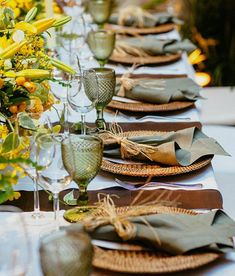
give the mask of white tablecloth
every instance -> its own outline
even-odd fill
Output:
[[[189,64],[186,55],[184,54],[182,59],[175,63],[167,65],[150,67],[146,66],[141,67],[136,70],[136,73],[168,74],[186,74],[192,78],[194,78],[194,73],[193,69]],[[210,266],[190,272],[177,274],[178,275],[222,275],[226,273],[226,275],[235,275],[235,258],[234,254],[229,254],[226,261],[219,266]],[[208,188],[217,189],[218,187],[216,183],[212,167],[210,166],[203,170],[201,174],[194,173],[189,177],[188,175],[184,176],[178,176],[172,179],[174,181],[184,183],[202,183],[204,188]],[[31,270],[27,275],[34,276],[41,276],[38,255],[38,239],[50,225],[38,226],[31,226],[28,228],[32,242],[33,250]],[[92,182],[88,188],[92,190],[111,187],[115,186],[114,177],[101,172]],[[194,121],[198,121],[199,119],[197,110],[193,109],[193,110],[184,112],[179,116],[186,117],[190,117]],[[32,186],[25,180],[17,185],[15,186],[16,190],[32,190]],[[162,38],[179,38],[177,31],[164,34],[158,36]],[[126,72],[127,68],[126,66],[118,65],[119,66],[108,65],[108,67],[114,67],[117,73],[122,73]],[[53,215],[51,211],[44,214],[49,222],[53,223]],[[95,118],[95,112],[91,112],[87,117],[87,121],[93,122]],[[105,113],[105,119],[108,121],[113,121],[114,117],[111,113]],[[70,120],[74,122],[78,120],[78,115],[71,112]],[[89,66],[97,66],[97,64],[94,60],[89,62]],[[123,122],[129,121],[121,116],[116,119]],[[32,214],[26,213],[24,215],[27,219]],[[66,224],[66,222],[61,218],[61,224]],[[73,183],[70,187],[75,187]],[[57,115],[53,114],[52,118]]]

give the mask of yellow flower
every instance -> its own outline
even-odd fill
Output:
[[[13,192],[13,195],[9,196],[8,200],[11,201],[13,201],[15,198],[16,200],[22,195],[18,192]]]
[[[55,103],[55,99],[53,95],[53,94],[50,93],[49,92],[47,101],[44,105],[44,111],[48,110],[47,109],[51,108],[51,106]]]
[[[16,18],[18,18],[20,16],[21,12],[20,8],[16,8],[14,9],[13,10],[15,19]]]
[[[8,165],[6,164],[1,164],[0,162],[0,171],[5,169]]]
[[[44,109],[43,108],[42,102],[41,102],[40,98],[36,97],[31,97],[29,106],[27,107],[27,111],[33,113],[42,113]]]
[[[7,129],[6,125],[0,125],[0,139],[5,139],[9,132],[8,127]]]
[[[12,42],[12,39],[7,39],[7,37],[6,36],[2,36],[1,38],[0,36],[0,52],[12,44],[13,40]]]

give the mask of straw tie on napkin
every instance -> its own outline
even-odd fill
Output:
[[[155,162],[167,165],[172,165],[189,166],[203,156],[218,155],[229,155],[218,143],[217,141],[207,136],[197,128],[193,127],[192,128],[188,128],[174,132],[170,132],[162,135],[130,137],[126,138],[116,133],[107,133],[112,139],[116,139],[118,144],[111,148],[105,148],[104,152],[104,156],[109,157],[116,157],[126,159],[137,159]]]
[[[201,87],[197,85],[194,81],[189,78],[183,78],[161,79],[149,79],[145,78],[137,79],[133,79],[129,78],[129,73],[124,75],[118,80],[118,84],[116,86],[116,92],[117,96],[124,97],[135,100],[146,102],[159,104],[163,104],[168,103],[174,101],[195,101],[198,99],[202,98],[199,93]]]
[[[150,248],[161,250],[171,254],[182,254],[195,249],[202,249],[206,251],[228,252],[234,249],[233,244],[232,237],[235,236],[235,222],[230,218],[221,210],[217,210],[204,214],[193,215],[183,214],[154,214],[141,216],[137,216],[126,218],[135,228],[135,234],[128,239],[130,242],[135,241],[143,243]],[[101,240],[116,241],[121,241],[123,240],[117,232],[113,224],[112,223],[98,224],[94,227],[86,227],[86,221],[85,224],[85,228],[90,234],[92,238]],[[94,221],[100,218],[94,217]],[[90,222],[92,225],[92,218],[90,218]]]
[[[189,53],[196,49],[196,47],[193,43],[186,39],[181,41],[173,40],[159,40],[154,36],[148,35],[143,38],[141,37],[136,38],[136,37],[127,38],[119,40],[115,45],[114,54],[125,56],[123,55],[129,55],[141,57],[145,57],[152,56],[168,54],[175,54],[182,51]]]
[[[128,7],[120,8],[120,9],[118,13],[116,13],[112,14],[109,20],[109,23],[114,24],[116,24],[124,26],[129,26],[143,28],[149,28],[154,27],[161,24],[170,23],[176,23],[181,25],[182,21],[172,16],[171,14],[167,13],[154,13],[152,14],[148,12],[137,6],[126,6]]]

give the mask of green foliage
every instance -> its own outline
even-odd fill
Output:
[[[18,120],[19,126],[25,129],[30,129],[28,130],[36,131],[37,129],[34,123],[34,122],[26,112],[22,112],[18,114]]]
[[[149,1],[145,1],[147,2],[145,3],[141,6],[145,9],[153,9],[158,5],[163,3],[167,1],[165,0],[147,0]]]
[[[205,53],[208,59],[204,62],[206,69],[212,76],[212,85],[220,85],[224,86],[228,85],[232,86],[235,85],[235,81],[234,77],[235,71],[235,40],[234,23],[235,0],[184,0],[183,4],[182,14],[187,16],[184,19],[186,23],[182,29],[182,33],[184,37],[188,37],[194,41]],[[216,45],[212,45],[208,44],[208,49],[201,44],[195,36],[195,29],[204,39],[208,40],[212,39],[218,42]]]
[[[65,203],[66,203],[71,206],[76,206],[77,204],[77,199],[74,198],[74,190],[72,190],[72,191],[66,194],[63,199]]]
[[[8,200],[9,197],[13,195],[13,189],[12,184],[11,186],[12,181],[16,181],[17,180],[17,176],[14,176],[14,177],[10,174],[0,174],[0,204]]]
[[[20,144],[20,140],[18,134],[14,133],[16,132],[13,132],[9,133],[2,144],[2,149],[1,153],[7,153],[11,151],[16,149],[19,145]]]

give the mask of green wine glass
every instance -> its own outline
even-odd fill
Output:
[[[88,202],[88,198],[87,187],[91,181],[98,173],[101,166],[102,159],[103,153],[103,143],[101,139],[97,136],[85,135],[81,135],[71,134],[62,142],[62,157],[64,165],[66,169],[71,175],[73,179],[79,187],[79,195],[77,200],[77,204],[81,206],[86,206]],[[67,220],[72,221],[81,215],[81,209],[75,208],[65,212],[64,216]]]
[[[113,6],[113,0],[90,0],[88,4],[88,10],[92,17],[94,22],[97,24],[98,24],[99,28],[103,28],[104,24],[104,23],[108,22],[108,20],[111,14]]]
[[[113,31],[107,30],[99,30],[95,31],[93,30],[88,33],[87,41],[90,49],[99,63],[101,67],[104,67],[112,53],[114,49],[115,43],[115,34]]]
[[[98,84],[98,100],[95,107],[96,107],[97,114],[96,125],[99,130],[103,130],[106,129],[105,120],[104,121],[103,111],[104,109],[112,99],[113,95],[114,97],[116,82],[116,77],[115,72],[113,69],[107,68],[93,68],[92,67],[91,72],[95,72],[96,74],[92,73],[88,76],[90,80],[95,77],[97,78]],[[97,91],[95,86],[90,85],[86,90],[88,95],[96,95]]]

